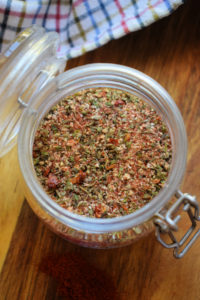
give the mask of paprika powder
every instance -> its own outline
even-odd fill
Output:
[[[72,300],[119,300],[119,294],[114,283],[113,279],[108,276],[105,272],[95,267],[90,264],[82,257],[78,254],[74,253],[68,253],[64,254],[52,254],[43,258],[42,259],[39,268],[40,271],[50,276],[57,282],[58,290],[58,294],[63,297],[65,297],[61,299]]]

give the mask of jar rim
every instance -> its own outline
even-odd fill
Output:
[[[121,65],[106,63],[98,63],[96,64],[90,64],[74,68],[63,73],[58,76],[45,86],[37,98],[32,100],[33,107],[37,101],[39,103],[39,98],[45,97],[51,87],[55,90],[52,96],[61,99],[61,94],[68,90],[68,93],[74,89],[85,89],[86,83],[90,86],[100,85],[104,86],[112,83],[119,84],[123,87],[133,85],[134,89],[147,95],[153,99],[154,106],[156,104],[165,116],[171,134],[173,145],[173,160],[170,173],[167,182],[157,195],[148,204],[132,213],[125,216],[104,219],[92,218],[83,216],[70,212],[63,208],[50,198],[44,191],[36,177],[32,161],[32,148],[34,129],[42,109],[34,118],[30,108],[23,115],[18,141],[18,153],[21,170],[26,184],[40,206],[48,212],[52,216],[62,223],[75,229],[96,233],[119,231],[136,226],[152,218],[171,198],[177,190],[182,180],[186,165],[187,147],[187,139],[183,120],[179,110],[169,94],[160,84],[145,74],[135,69]],[[46,106],[46,112],[49,110]],[[30,116],[33,118],[32,122]]]

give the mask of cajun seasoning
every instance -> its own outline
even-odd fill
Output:
[[[81,91],[64,99],[52,108],[41,122],[35,136],[33,148],[33,159],[36,172],[39,180],[44,189],[54,201],[64,208],[74,213],[86,216],[100,218],[110,218],[129,214],[142,207],[150,201],[162,188],[168,176],[172,157],[172,150],[171,141],[167,126],[155,109],[139,98],[127,92],[116,89],[106,88],[94,88]]]

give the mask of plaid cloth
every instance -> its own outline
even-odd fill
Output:
[[[138,30],[169,14],[185,1],[183,0],[26,0],[0,0],[0,51],[3,51],[8,43],[23,29],[30,26],[35,23],[46,28],[47,31],[56,31],[60,34],[61,45],[59,51],[59,56],[63,56],[67,59],[78,56],[86,52],[94,49],[104,44],[110,40],[119,38],[124,35],[130,32]]]

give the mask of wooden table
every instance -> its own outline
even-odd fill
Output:
[[[109,275],[114,278],[121,299],[132,300],[139,299],[146,300],[191,299],[200,299],[200,238],[183,259],[177,260],[173,259],[172,251],[164,249],[156,240],[154,233],[132,245],[124,248],[109,250],[98,250],[82,248],[71,244],[58,237],[44,226],[33,213],[24,199],[22,190],[20,186],[16,150],[16,148],[0,160],[0,226],[1,230],[0,239],[0,266],[2,270],[0,281],[0,300],[37,299],[65,299],[59,296],[56,284],[47,276],[38,270],[38,265],[41,259],[50,252],[64,254],[70,251],[81,254],[86,260]],[[199,166],[200,156],[200,32],[200,0],[190,0],[171,15],[143,30],[129,35],[119,40],[111,42],[104,46],[81,57],[68,62],[68,68],[88,63],[101,62],[109,62],[123,64],[140,70],[151,76],[167,89],[175,100],[182,113],[187,130],[189,145],[187,169],[182,187],[183,191],[196,195],[200,200],[200,170]]]

